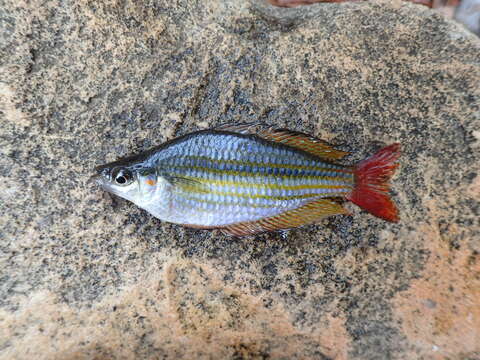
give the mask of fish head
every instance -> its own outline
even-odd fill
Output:
[[[162,219],[170,216],[172,195],[172,184],[168,179],[160,175],[155,167],[149,167],[144,164],[146,163],[126,164],[118,162],[114,162],[96,168],[97,173],[90,179],[101,186],[104,190],[121,197],[134,203],[138,206],[146,210],[156,217]]]
[[[108,164],[96,168],[96,173],[90,180],[101,186],[104,190],[133,202],[137,201],[140,195],[138,177],[139,179],[138,169],[134,166],[133,166],[116,162]]]
[[[146,166],[142,163],[131,163],[116,161],[96,168],[96,173],[91,180],[98,184],[105,190],[141,206],[151,201],[163,189],[161,178],[158,177],[155,168]]]

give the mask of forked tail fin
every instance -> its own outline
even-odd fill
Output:
[[[354,168],[355,180],[355,186],[353,191],[346,198],[375,216],[391,222],[399,222],[398,210],[388,194],[389,188],[389,181],[398,166],[396,162],[400,155],[400,144],[395,143],[380,150],[372,156],[358,163]]]

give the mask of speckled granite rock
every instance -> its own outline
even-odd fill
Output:
[[[1,122],[0,137],[0,359],[94,358],[331,359],[480,358],[480,231],[479,219],[480,89],[480,44],[478,38],[424,7],[398,2],[375,2],[276,10],[261,2],[164,0],[47,1],[8,0],[0,5]],[[131,204],[85,184],[94,166],[196,129],[227,122],[244,122],[253,120],[312,133],[353,152],[347,162],[358,161],[382,145],[396,141],[403,143],[402,165],[393,183],[403,221],[393,226],[351,207],[353,215],[329,218],[315,226],[245,239],[227,238],[218,232],[196,231],[158,221]]]

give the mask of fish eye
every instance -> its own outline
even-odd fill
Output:
[[[121,169],[117,169],[112,173],[112,177],[114,181],[117,185],[124,186],[128,185],[133,181],[133,177],[132,173],[128,169],[124,169],[120,168]]]

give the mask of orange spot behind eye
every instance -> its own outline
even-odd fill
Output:
[[[154,186],[156,183],[156,181],[152,179],[149,179],[145,180],[145,182],[147,185]]]

